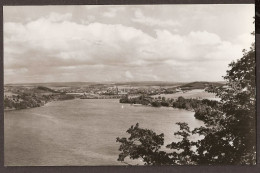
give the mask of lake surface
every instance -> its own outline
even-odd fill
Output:
[[[4,118],[5,132],[4,144],[5,166],[41,166],[84,165],[123,165],[117,159],[119,153],[118,149],[120,144],[116,142],[116,137],[127,137],[126,131],[131,125],[135,125],[138,122],[142,128],[148,128],[153,130],[157,133],[164,133],[165,137],[165,145],[178,139],[172,134],[180,128],[174,123],[181,122],[187,122],[191,128],[200,127],[204,123],[194,118],[194,112],[170,108],[157,108],[142,106],[133,106],[129,104],[120,104],[118,99],[110,100],[101,100],[80,99],[57,102],[51,102],[42,107],[29,109],[5,112]]]

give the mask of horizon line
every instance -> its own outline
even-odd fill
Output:
[[[88,82],[86,81],[82,82],[78,81],[62,82],[26,82],[10,83],[4,83],[4,85],[11,85],[32,84],[53,84],[57,83],[55,84],[62,83],[96,83],[100,84],[105,83],[135,83],[133,82],[137,83],[148,82],[153,82],[170,83],[185,83],[202,82],[225,82],[225,80],[219,81],[204,81],[206,80],[198,81],[200,80],[194,81],[188,81],[184,82],[183,80],[183,82],[179,81],[161,81],[157,80],[159,81],[94,81]]]

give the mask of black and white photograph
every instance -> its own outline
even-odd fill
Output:
[[[166,4],[124,5],[57,5],[3,6],[3,25],[4,117],[4,166],[111,166],[180,165],[256,165],[256,69],[255,46],[255,4]]]

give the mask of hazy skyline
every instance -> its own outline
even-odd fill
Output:
[[[251,34],[254,30],[253,17],[255,13],[254,4],[240,5],[157,5],[87,6],[4,6],[4,83],[32,83],[55,82],[99,82],[120,81],[124,82],[131,81],[162,81],[177,82],[200,81],[220,81],[228,68],[228,64],[232,61],[242,57],[242,50],[249,48],[254,39]]]

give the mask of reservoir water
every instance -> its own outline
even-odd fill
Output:
[[[116,142],[116,137],[127,137],[126,130],[132,125],[139,123],[141,128],[146,128],[154,130],[157,134],[164,133],[165,137],[165,144],[178,140],[173,134],[180,128],[174,123],[181,122],[187,122],[191,128],[200,127],[204,123],[194,118],[194,112],[189,111],[163,107],[157,108],[142,106],[133,106],[129,104],[120,104],[118,99],[110,100],[79,99],[74,100],[51,102],[42,107],[13,111],[6,111],[4,117],[4,146],[5,166],[38,166],[87,165],[123,165],[117,159],[119,153],[118,149],[120,144]]]

